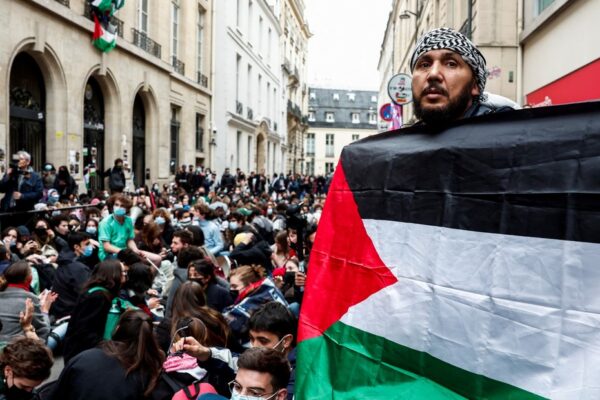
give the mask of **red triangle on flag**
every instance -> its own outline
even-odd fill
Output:
[[[311,251],[306,290],[304,296],[300,318],[298,338],[300,341],[319,336],[346,313],[350,307],[361,302],[378,291],[397,282],[397,278],[392,273],[383,263],[366,231],[353,196],[345,177],[341,161],[337,168],[330,186],[324,210],[320,220],[315,243]]]
[[[102,27],[97,18],[95,14],[94,16],[94,29],[93,38],[92,38],[94,41],[100,39],[103,33],[103,31]]]

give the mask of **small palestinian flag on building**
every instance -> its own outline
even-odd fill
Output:
[[[367,138],[344,149],[330,188],[308,268],[308,281],[300,318],[296,398],[313,400],[350,399],[600,399],[600,102],[501,113],[459,121],[439,132],[416,126]]]
[[[97,48],[103,52],[108,52],[112,50],[116,45],[116,33],[110,31],[108,23],[106,28],[99,22],[96,16],[94,16],[94,24],[93,45]]]

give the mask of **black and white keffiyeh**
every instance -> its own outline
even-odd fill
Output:
[[[422,36],[416,46],[413,52],[410,63],[411,72],[413,71],[416,63],[420,56],[425,53],[432,50],[447,49],[458,53],[471,68],[476,78],[480,93],[482,98],[483,96],[487,76],[486,65],[486,61],[483,55],[471,41],[461,33],[450,28],[440,28],[431,31]]]

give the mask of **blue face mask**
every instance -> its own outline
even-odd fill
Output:
[[[238,223],[236,222],[230,222],[229,225],[229,229],[233,231],[237,230],[238,228]]]
[[[124,216],[126,215],[126,211],[125,208],[121,207],[114,207],[113,210],[114,215],[120,217]]]
[[[86,233],[90,234],[91,235],[95,235],[97,231],[97,228],[93,226],[89,226],[87,227],[86,228]]]
[[[86,246],[83,251],[83,257],[90,257],[93,253],[93,246],[90,244]]]
[[[59,196],[50,196],[48,199],[48,203],[52,205],[58,202],[59,198]]]
[[[160,216],[159,216],[155,218],[155,223],[158,225],[164,225],[166,221],[164,220],[166,219]]]

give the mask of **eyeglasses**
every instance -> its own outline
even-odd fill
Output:
[[[247,391],[250,396],[259,398],[267,400],[271,399],[277,395],[278,391],[271,393],[260,393],[257,389],[253,388],[248,388]],[[234,380],[230,382],[229,381],[228,386],[232,394],[241,394],[244,389],[237,381]]]

